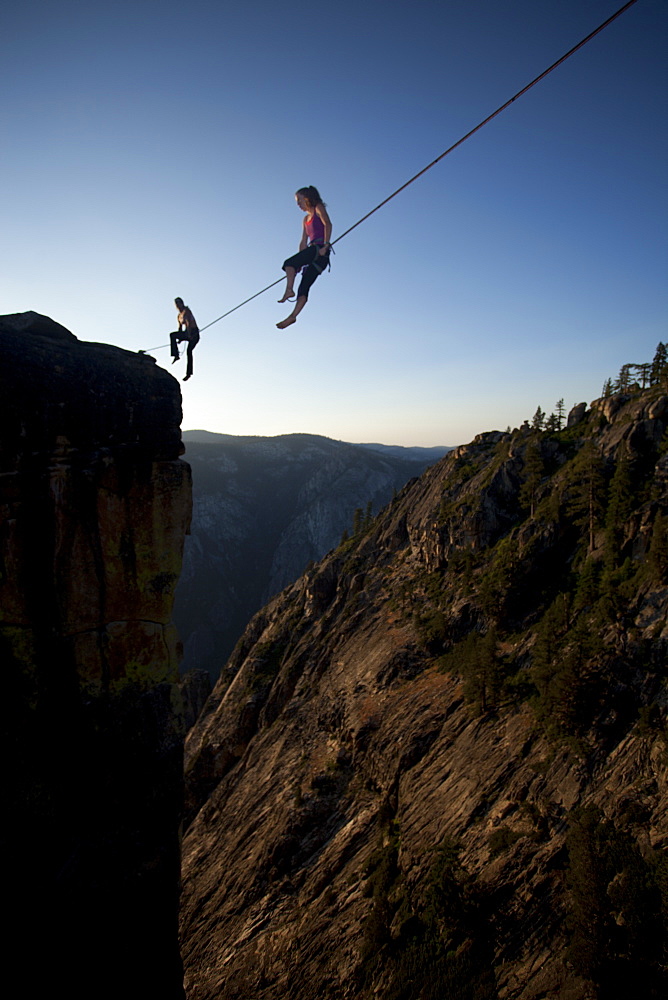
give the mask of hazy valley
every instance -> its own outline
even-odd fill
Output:
[[[406,448],[378,445],[352,445],[313,435],[297,434],[272,438],[231,436],[191,430],[183,434],[187,459],[193,471],[193,520],[185,548],[183,569],[176,593],[175,620],[184,644],[183,671],[193,668],[206,669],[215,681],[251,616],[284,587],[298,578],[310,563],[319,559],[339,543],[344,533],[352,531],[356,515],[366,519],[386,504],[397,491],[449,449]]]

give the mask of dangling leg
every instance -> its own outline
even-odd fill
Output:
[[[292,313],[284,320],[276,324],[278,329],[283,329],[295,323],[298,315],[303,309],[308,299],[310,289],[313,284],[322,271],[321,267],[316,266],[313,262],[317,250],[316,248],[310,264],[303,269],[301,281],[297,293],[297,301]],[[322,267],[326,266],[324,261]]]
[[[187,367],[186,374],[183,381],[189,380],[193,373],[193,352],[196,345],[199,341],[199,334],[197,333],[192,335],[189,341],[187,351]]]
[[[172,363],[176,363],[179,359],[180,355],[179,350],[177,343],[177,339],[179,335],[178,332],[171,332],[170,335],[170,340]]]
[[[294,310],[286,319],[276,324],[277,328],[284,329],[296,322],[297,317],[307,303],[307,297],[303,295],[300,295],[297,300]]]
[[[286,273],[287,282],[285,291],[283,297],[278,301],[281,303],[290,300],[294,297],[294,284],[296,273],[297,273],[295,268],[287,265],[284,269]]]

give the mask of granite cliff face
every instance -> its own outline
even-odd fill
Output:
[[[193,524],[185,549],[183,572],[176,595],[175,619],[185,646],[183,669],[207,669],[215,681],[251,616],[288,584],[298,578],[309,563],[320,558],[338,544],[345,530],[351,529],[356,508],[365,511],[369,502],[376,512],[411,478],[417,476],[435,459],[434,450],[356,446],[314,435],[294,434],[273,437],[238,437],[194,431],[184,433],[188,459],[193,471]]]
[[[7,780],[3,854],[8,871],[4,896],[9,928],[4,937],[10,954],[35,949],[35,961],[20,967],[21,996],[47,996],[57,987],[71,997],[183,997],[182,977],[176,936],[183,727],[178,686],[178,648],[171,612],[191,503],[189,467],[181,461],[179,385],[149,359],[106,345],[83,342],[46,317],[28,313],[0,318],[2,424],[0,428],[0,629],[5,691],[3,731]]]
[[[385,1000],[617,1000],[624,997],[665,995],[665,920],[668,907],[667,810],[668,458],[665,453],[668,398],[659,389],[610,397],[574,412],[567,428],[549,433],[538,428],[486,434],[457,449],[403,491],[365,532],[338,549],[271,602],[250,623],[187,743],[187,798],[191,823],[185,839],[182,943],[189,1000],[314,1000],[381,997]]]

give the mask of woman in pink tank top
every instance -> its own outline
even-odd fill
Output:
[[[294,299],[294,283],[297,273],[303,268],[302,278],[297,292],[297,300],[292,313],[284,320],[276,324],[279,329],[284,329],[294,323],[307,302],[310,287],[329,263],[330,245],[332,226],[325,206],[317,189],[312,186],[298,189],[295,196],[299,208],[306,213],[298,253],[286,260],[283,264],[287,280],[286,288],[280,303]]]

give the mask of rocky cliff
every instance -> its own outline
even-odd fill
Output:
[[[381,997],[385,1000],[597,1000],[665,996],[665,922],[668,909],[667,709],[668,515],[667,398],[656,385],[649,391],[614,395],[573,412],[568,426],[487,433],[451,453],[402,492],[367,530],[340,547],[268,605],[250,623],[187,743],[187,792],[191,822],[184,844],[183,949],[189,1000],[314,1000]]]
[[[250,618],[274,595],[300,576],[310,561],[318,560],[339,543],[345,529],[351,530],[356,509],[365,511],[369,503],[376,512],[411,478],[418,475],[435,460],[436,449],[411,449],[356,446],[315,435],[293,434],[274,437],[238,437],[189,430],[183,436],[193,474],[193,523],[185,550],[183,572],[176,594],[175,619],[186,650],[182,669],[208,669],[215,682]]]
[[[71,997],[183,997],[177,936],[183,728],[177,683],[177,637],[170,617],[190,510],[190,471],[181,459],[179,385],[150,359],[106,345],[82,342],[49,318],[28,313],[0,318],[0,406],[0,643],[2,648],[4,697],[3,728],[6,818],[2,829],[6,926],[4,940],[20,985],[10,995],[46,996],[57,990]]]

